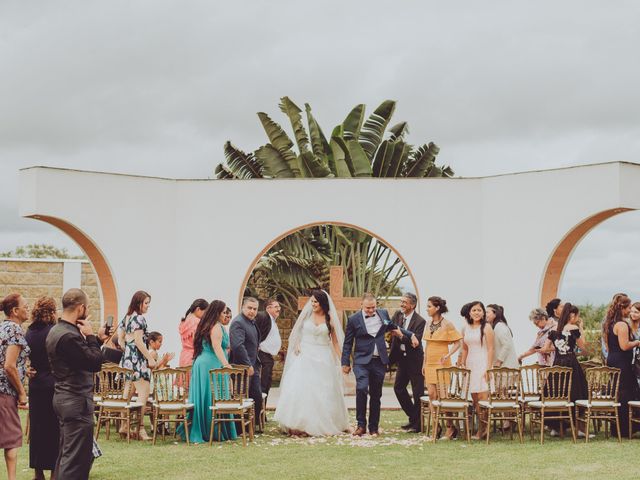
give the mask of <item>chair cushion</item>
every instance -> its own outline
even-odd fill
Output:
[[[177,402],[175,403],[168,403],[156,404],[155,406],[160,410],[175,410],[190,409],[194,408],[194,404],[192,403],[183,403]]]
[[[544,401],[546,402],[538,401],[527,402],[529,406],[535,408],[543,408],[541,407],[550,408],[570,407],[574,406],[573,402],[559,401]]]
[[[518,403],[514,401],[495,401],[491,402],[484,400],[478,402],[480,406],[487,408],[498,409],[518,409],[520,408]]]
[[[97,404],[102,407],[113,408],[125,408],[130,409],[139,408],[143,405],[135,402],[128,403],[124,401],[102,401]]]
[[[445,401],[438,400],[434,400],[431,402],[433,406],[445,408],[463,408],[469,405],[469,401],[459,400],[443,400]]]
[[[100,402],[102,399],[102,397],[98,395],[94,395],[93,398],[94,403]]]
[[[430,400],[429,396],[427,395],[423,396],[421,396],[420,399],[422,402],[429,402]]]
[[[527,403],[531,401],[535,401],[540,400],[540,396],[538,395],[525,395],[525,396],[520,398],[518,401]]]
[[[238,409],[244,409],[249,408],[253,406],[253,401],[250,399],[246,399],[241,403],[219,403],[213,406],[208,407],[212,410]]]
[[[640,401],[629,401],[628,404],[629,406],[634,407],[640,407]]]
[[[592,401],[590,405],[588,401],[589,400],[577,400],[575,403],[580,406],[585,407],[591,408],[596,407],[594,408],[601,407],[619,407],[620,403],[615,402],[611,401],[596,401],[598,400]]]

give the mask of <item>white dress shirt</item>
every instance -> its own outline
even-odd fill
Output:
[[[276,356],[279,352],[281,348],[282,343],[278,327],[276,322],[274,318],[269,315],[271,322],[271,328],[266,338],[260,343],[259,348],[260,350],[273,356]]]
[[[404,316],[404,318],[402,326],[403,329],[408,330],[408,327],[415,311],[414,309],[408,316]],[[406,351],[406,347],[404,343],[403,342],[400,346],[401,351]]]
[[[373,316],[368,318],[363,310],[362,313],[368,334],[374,337],[376,336],[382,326],[382,319],[378,316],[377,312],[374,312]],[[376,344],[374,344],[374,348],[373,355],[375,356],[379,356],[378,350]]]

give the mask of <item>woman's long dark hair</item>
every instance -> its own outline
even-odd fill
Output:
[[[619,321],[624,321],[622,313],[622,309],[627,308],[631,303],[630,297],[623,293],[617,293],[613,298],[608,308],[605,319],[602,326],[602,335],[608,348],[608,338],[609,330]]]
[[[557,327],[556,332],[561,333],[566,325],[568,324],[569,320],[571,314],[579,314],[579,310],[577,306],[571,304],[568,302],[564,304]]]
[[[332,329],[330,315],[330,307],[328,297],[324,291],[320,290],[312,290],[311,294],[318,302],[325,316],[325,320],[328,330],[329,336],[331,335]]]
[[[501,305],[493,304],[489,304],[486,308],[491,308],[495,313],[495,318],[492,327],[493,327],[498,323],[502,322],[506,325],[510,332],[513,338],[513,333],[508,324],[506,319],[504,315],[504,309]]]
[[[470,312],[473,306],[477,305],[481,306],[483,312],[483,316],[480,322],[481,338],[481,345],[483,344],[484,332],[485,327],[487,323],[486,318],[486,309],[484,305],[481,301],[473,301],[468,303],[463,306],[460,313],[466,320],[469,325],[473,325],[473,320],[470,316]]]
[[[141,312],[142,306],[144,302],[147,298],[151,299],[151,296],[147,292],[143,291],[138,291],[134,293],[127,311],[127,316],[133,315],[133,313],[140,314]]]
[[[181,319],[181,322],[185,321],[185,320],[189,314],[194,313],[196,309],[200,308],[202,310],[206,310],[209,305],[209,304],[206,300],[202,299],[197,299],[195,300],[194,300],[189,308]]]
[[[212,328],[218,323],[220,315],[225,311],[226,305],[223,301],[217,300],[213,300],[209,305],[205,311],[197,327],[193,342],[194,350],[193,361],[203,352],[203,342],[207,342],[211,345],[210,333]]]

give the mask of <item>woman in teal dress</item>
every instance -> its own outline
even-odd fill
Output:
[[[230,322],[230,316],[226,315],[227,308],[224,302],[216,300],[211,303],[202,316],[194,337],[194,360],[191,373],[191,381],[189,391],[189,400],[194,406],[189,437],[191,442],[196,443],[208,442],[211,424],[211,412],[210,407],[212,403],[209,375],[209,371],[212,369],[230,366],[228,359],[228,350],[230,345],[229,336],[226,329],[222,327]],[[233,440],[237,438],[234,422],[226,422],[215,426],[213,438],[218,440],[218,428],[222,429],[221,440]]]

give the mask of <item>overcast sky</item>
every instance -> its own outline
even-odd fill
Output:
[[[438,161],[451,165],[459,176],[475,176],[619,160],[640,162],[640,63],[637,59],[640,42],[640,4],[636,1],[494,1],[474,2],[396,1],[236,1],[108,1],[25,2],[8,0],[0,3],[0,219],[0,252],[25,243],[50,243],[78,251],[71,241],[47,225],[17,217],[17,169],[40,165],[173,177],[206,178],[223,158],[222,146],[227,139],[247,151],[266,142],[255,112],[265,111],[284,123],[276,104],[286,94],[299,104],[310,103],[326,134],[356,103],[366,103],[371,110],[386,98],[399,100],[394,119],[409,121],[411,143],[435,142],[442,148]],[[605,302],[619,289],[640,297],[640,216],[628,212],[599,226],[579,246],[565,274],[561,296],[580,302]]]

